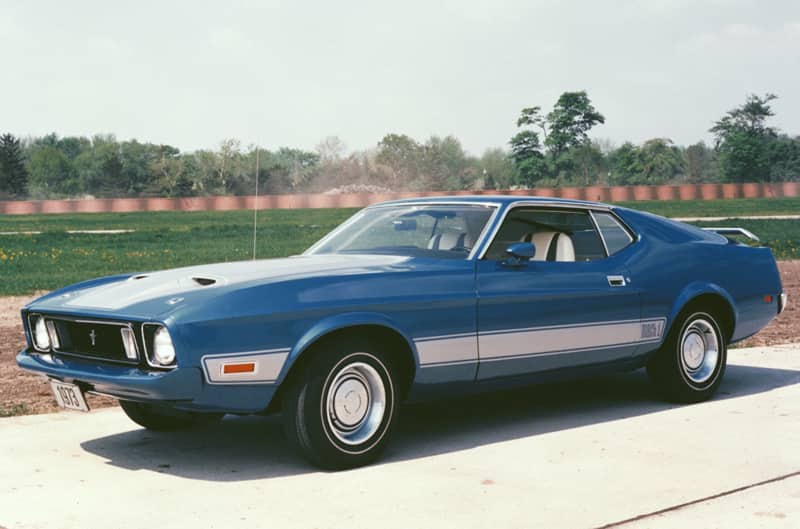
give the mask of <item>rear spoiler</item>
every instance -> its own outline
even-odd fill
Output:
[[[733,235],[739,235],[744,236],[753,241],[761,241],[758,237],[750,231],[743,228],[735,227],[706,227],[702,230],[711,231],[717,233],[724,236]]]

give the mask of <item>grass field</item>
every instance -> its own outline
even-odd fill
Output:
[[[24,294],[39,290],[49,290],[84,279],[123,272],[151,270],[214,262],[244,260],[252,257],[253,212],[235,211],[231,212],[179,212],[54,215],[20,217],[10,216],[0,218],[0,232],[17,231],[42,231],[33,235],[0,235],[0,295]],[[352,214],[353,210],[337,209],[313,210],[269,210],[259,212],[258,257],[281,257],[299,253]],[[65,231],[82,229],[134,229],[134,233],[114,234],[69,234]]]
[[[800,215],[800,197],[780,197],[775,198],[738,199],[705,201],[701,200],[673,201],[644,201],[617,203],[619,205],[649,212],[668,217],[719,217],[728,215],[734,216]]]
[[[229,212],[147,212],[143,213],[12,216],[0,217],[0,232],[41,231],[39,235],[0,235],[0,295],[26,294],[39,290],[51,290],[83,279],[124,272],[143,271],[214,262],[243,260],[252,257],[252,211],[233,211]],[[299,253],[353,213],[354,209],[317,209],[313,210],[267,210],[259,212],[258,257],[280,257]],[[781,199],[678,202],[638,202],[625,205],[669,216],[707,216],[793,214],[800,213],[800,199]],[[737,220],[735,224],[749,229],[760,236],[763,243],[771,247],[778,259],[800,259],[800,220]],[[83,230],[88,229],[133,229],[134,233],[114,234],[67,234],[66,230]]]

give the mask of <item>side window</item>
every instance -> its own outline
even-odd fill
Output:
[[[608,254],[612,255],[623,249],[633,242],[633,239],[627,230],[621,226],[615,217],[608,213],[594,212],[593,214],[599,229],[602,235],[608,250]]]
[[[505,249],[511,244],[517,242],[532,242],[536,249],[534,260],[543,261],[571,261],[582,262],[605,258],[605,253],[602,242],[587,211],[577,210],[534,208],[516,208],[509,212],[486,253],[485,259],[501,260],[506,258]]]

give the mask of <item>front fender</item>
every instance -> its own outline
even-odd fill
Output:
[[[419,356],[413,340],[390,318],[383,314],[368,312],[354,312],[333,315],[323,319],[314,325],[299,339],[291,350],[278,383],[282,383],[291,368],[300,356],[313,344],[326,335],[341,329],[363,325],[372,325],[386,328],[402,336],[413,355],[415,366],[419,367]]]

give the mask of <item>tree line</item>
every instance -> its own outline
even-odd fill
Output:
[[[608,141],[590,139],[589,132],[605,122],[605,116],[595,108],[586,91],[564,92],[546,114],[540,105],[522,109],[516,123],[519,130],[510,140],[508,149],[487,149],[480,157],[468,154],[455,136],[433,136],[421,143],[405,134],[387,134],[371,149],[349,153],[338,137],[327,137],[312,151],[287,147],[271,150],[242,145],[237,139],[224,139],[217,149],[183,152],[170,145],[117,140],[112,134],[83,137],[50,135],[21,139],[9,133],[0,136],[0,199],[34,198],[167,196],[171,197],[254,193],[257,166],[261,193],[322,192],[332,190],[455,190],[533,188],[539,186],[616,185],[716,182],[775,182],[800,180],[800,136],[790,136],[769,125],[775,94],[749,95],[743,104],[726,113],[709,128],[715,139],[713,146],[703,142],[681,147],[667,138],[654,138],[637,145],[628,141],[617,147]]]

